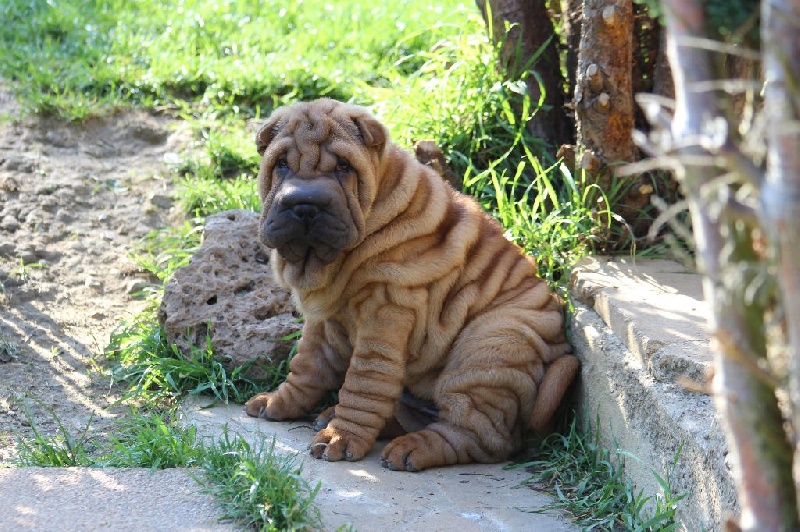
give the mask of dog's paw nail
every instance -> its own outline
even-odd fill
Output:
[[[406,471],[411,472],[415,472],[419,471],[413,464],[410,460],[410,453],[411,452],[407,453],[403,456],[403,464]]]
[[[327,459],[327,451],[328,443],[313,443],[308,446],[309,453],[312,457],[316,458],[320,458]]]

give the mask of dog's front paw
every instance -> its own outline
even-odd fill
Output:
[[[318,433],[309,447],[310,453],[314,458],[323,459],[329,461],[339,461],[343,460],[352,461],[356,461],[362,459],[370,449],[374,442],[369,442],[358,436],[352,433],[329,426]]]
[[[248,416],[263,418],[269,420],[278,420],[293,419],[304,416],[305,412],[284,400],[279,392],[271,392],[267,393],[261,393],[254,396],[245,403],[245,410]]]

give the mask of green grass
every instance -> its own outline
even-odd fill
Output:
[[[69,1],[10,0],[0,5],[0,18],[5,21],[0,31],[0,76],[15,81],[26,106],[37,112],[46,112],[76,118],[126,105],[172,108],[192,112],[257,116],[284,102],[326,95],[342,99],[361,98],[364,87],[389,85],[381,73],[396,57],[414,56],[435,41],[438,24],[460,24],[467,10],[460,2],[422,2],[418,0],[398,0],[390,4],[366,0],[346,2],[297,2],[278,5],[254,0],[185,0],[176,4],[150,1],[99,0]],[[432,35],[409,37],[424,31]]]
[[[133,411],[129,417],[121,418],[109,438],[107,453],[97,461],[105,467],[147,467],[155,469],[161,469],[181,467],[197,467],[203,459],[205,451],[197,436],[195,427],[184,428],[170,421],[173,416],[167,414],[147,413],[140,413]]]
[[[226,429],[220,438],[207,449],[202,464],[205,476],[208,481],[207,489],[221,501],[225,501],[222,506],[226,517],[232,518],[249,526],[255,526],[263,530],[321,529],[320,515],[313,502],[322,484],[311,485],[301,477],[301,470],[292,458],[277,457],[274,439],[269,443],[263,440],[255,447],[239,436],[231,436]]]
[[[665,531],[679,530],[679,525],[675,519],[677,506],[686,495],[674,493],[671,483],[671,470],[662,475],[654,470],[653,474],[662,491],[656,495],[647,495],[641,490],[637,490],[625,476],[624,469],[625,460],[638,458],[622,450],[611,451],[600,445],[599,418],[594,429],[587,423],[580,431],[574,418],[564,432],[551,435],[535,446],[533,454],[515,467],[524,468],[533,474],[526,484],[551,493],[557,498],[555,503],[535,510],[540,513],[556,509],[565,510],[574,516],[576,523],[588,530]],[[679,450],[672,465],[673,470],[681,455]]]
[[[95,442],[90,430],[93,419],[89,419],[78,435],[70,431],[62,422],[51,407],[40,401],[35,401],[39,407],[47,412],[55,422],[57,426],[56,433],[51,435],[41,432],[35,422],[28,402],[24,403],[26,419],[31,428],[33,435],[28,438],[17,437],[19,460],[20,465],[29,466],[64,467],[87,466],[92,464],[92,454],[95,449]]]
[[[205,349],[194,348],[188,353],[181,353],[177,346],[168,342],[163,329],[157,322],[154,310],[149,310],[136,317],[132,322],[124,323],[112,336],[108,355],[113,364],[110,370],[113,381],[125,383],[129,390],[127,397],[152,404],[172,403],[187,395],[210,395],[225,403],[231,401],[242,404],[257,391],[274,389],[288,375],[288,366],[293,350],[288,358],[272,368],[272,374],[256,381],[246,376],[251,365],[246,364],[229,369],[228,361],[214,356],[209,337]],[[291,335],[279,340],[290,341],[295,339],[297,335]]]

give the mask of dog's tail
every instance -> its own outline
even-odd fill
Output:
[[[578,372],[580,365],[580,360],[575,356],[568,353],[559,357],[548,366],[543,380],[539,388],[536,400],[529,425],[533,432],[540,435],[545,435],[551,431],[551,421],[563,398]]]

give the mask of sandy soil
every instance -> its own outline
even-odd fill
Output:
[[[129,256],[144,234],[173,222],[179,216],[171,195],[171,171],[165,161],[174,160],[191,142],[190,134],[179,123],[139,112],[72,124],[50,119],[0,120],[0,466],[15,456],[16,436],[30,434],[32,427],[25,410],[31,412],[35,427],[47,434],[57,429],[56,416],[70,431],[85,427],[94,412],[93,430],[103,431],[116,414],[110,406],[119,392],[97,368],[112,331],[123,320],[138,313],[146,303],[135,294],[153,280],[137,268]],[[0,84],[0,116],[19,116],[17,104]]]

